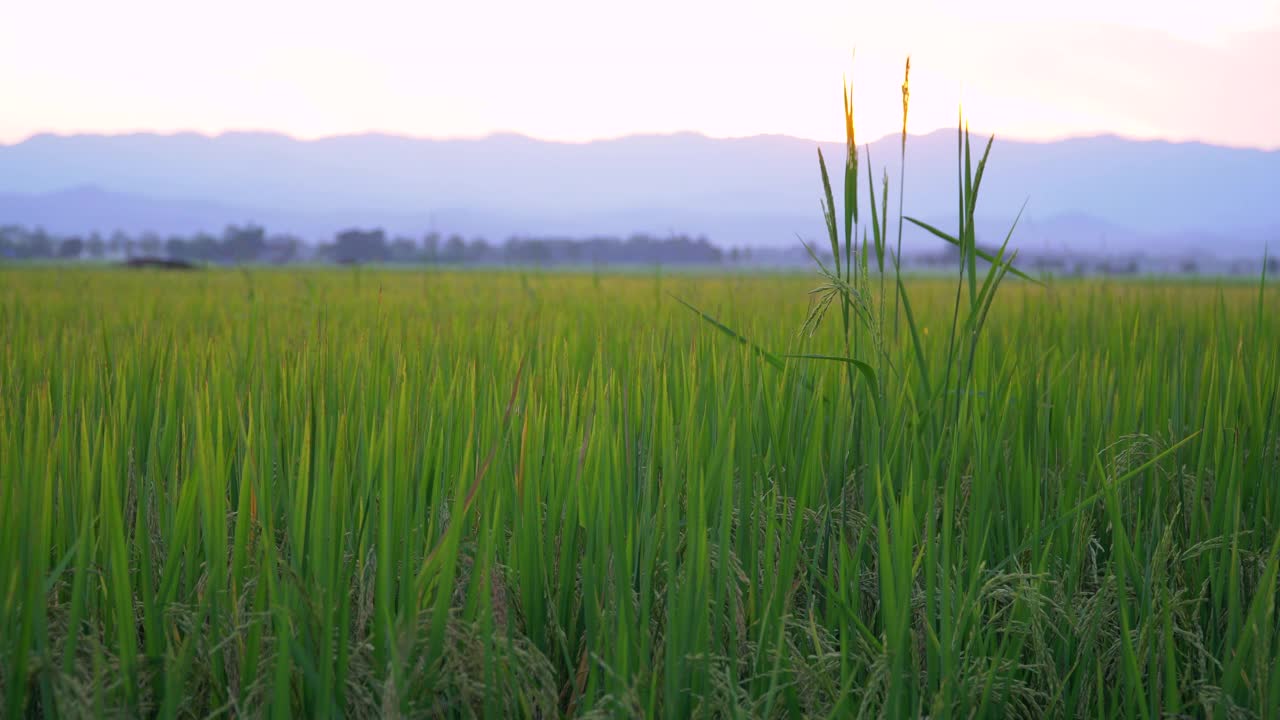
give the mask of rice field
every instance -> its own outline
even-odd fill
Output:
[[[917,279],[851,274],[843,291],[811,276],[263,270],[170,274],[113,270],[0,269],[0,711],[6,717],[859,717],[1269,717],[1280,704],[1275,606],[1280,539],[1280,289],[1273,284],[1005,280],[976,329],[965,320],[984,278]],[[846,311],[868,323],[832,321]],[[868,358],[856,365],[823,356]]]
[[[887,180],[862,179],[848,87],[841,203],[819,153],[827,247],[811,247],[815,275],[388,271],[373,269],[210,270],[176,275],[144,270],[0,268],[0,705],[4,717],[527,717],[531,718],[1164,717],[1271,718],[1280,706],[1280,633],[1274,616],[1280,559],[1280,289],[1264,275],[1253,284],[1034,280],[1020,272],[1007,238],[995,253],[979,244],[974,213],[991,142],[979,156],[958,130],[956,234],[905,217],[900,183],[894,248]],[[948,278],[905,278],[897,269],[904,220],[960,248],[957,270]],[[904,75],[902,157],[905,164],[909,88]]]

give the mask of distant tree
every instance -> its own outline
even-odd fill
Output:
[[[19,230],[17,226],[6,225],[0,227],[0,260],[17,257],[17,244],[16,237]]]
[[[278,234],[269,238],[266,243],[268,260],[276,264],[283,264],[295,261],[300,254],[302,243],[301,238],[288,234]]]
[[[159,235],[153,232],[147,232],[142,235],[139,242],[139,248],[142,254],[149,256],[156,256],[160,254],[163,243]]]
[[[431,263],[439,262],[440,244],[440,237],[439,233],[433,231],[424,236],[423,245],[423,249],[426,262]]]
[[[224,231],[222,245],[223,258],[232,262],[241,263],[252,262],[259,259],[266,247],[265,230],[260,226],[250,224],[242,227],[233,225],[227,227]]]
[[[523,242],[524,251],[521,256],[523,260],[539,265],[549,262],[552,257],[551,246],[549,242],[538,239],[528,239]]]
[[[484,262],[489,253],[490,248],[487,241],[481,237],[474,237],[466,250],[466,259],[472,262]]]
[[[103,255],[105,251],[105,242],[99,233],[93,232],[86,243],[86,249],[90,257],[96,259],[100,259]]]
[[[108,242],[108,253],[114,256],[118,256],[127,252],[131,242],[129,236],[121,230],[117,230],[112,233]]]
[[[78,259],[83,252],[85,243],[79,236],[73,236],[62,241],[58,249],[58,257],[62,259]]]
[[[391,245],[389,253],[390,260],[394,262],[405,263],[413,262],[417,260],[418,252],[417,244],[412,238],[401,236],[394,239]]]
[[[186,259],[192,260],[215,261],[221,259],[222,249],[218,239],[209,233],[199,233],[187,243],[188,247]]]
[[[444,249],[442,258],[444,262],[456,263],[460,262],[465,258],[466,246],[466,242],[462,236],[457,234],[452,234],[448,239]]]
[[[165,253],[169,258],[186,260],[190,258],[191,249],[189,243],[181,236],[174,235],[168,238],[165,242]]]
[[[350,229],[337,234],[332,250],[333,259],[341,263],[356,263],[386,261],[389,253],[386,241],[385,233],[381,228],[367,231],[358,229]]]
[[[28,257],[36,259],[45,258],[50,258],[54,256],[54,240],[43,228],[37,227],[30,235],[28,239],[26,253]]]

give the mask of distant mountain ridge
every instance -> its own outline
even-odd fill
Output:
[[[433,140],[374,134],[302,140],[272,133],[229,133],[217,136],[142,133],[129,135],[41,135],[0,148],[0,223],[40,224],[55,232],[157,231],[163,234],[218,229],[229,223],[252,221],[317,240],[353,224],[420,236],[429,229],[499,240],[514,234],[626,234],[632,232],[705,234],[721,245],[786,246],[822,234],[815,146],[821,148],[834,172],[843,166],[843,146],[780,136],[716,139],[691,133],[635,136],[577,144],[550,142],[509,134],[462,140]],[[1041,143],[996,140],[980,197],[981,233],[996,243],[1025,200],[1028,209],[1014,243],[1027,249],[1084,247],[1091,251],[1211,252],[1260,256],[1264,242],[1280,247],[1280,152],[1100,136]],[[956,137],[952,130],[911,137],[907,144],[906,213],[952,227],[955,215]],[[879,189],[881,173],[887,171],[896,208],[899,137],[893,136],[871,142],[872,175]],[[864,152],[859,184],[865,213],[867,174]],[[907,245],[930,246],[922,234],[908,233]]]

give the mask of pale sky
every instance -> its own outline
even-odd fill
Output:
[[[0,143],[17,142],[34,133],[271,130],[305,138],[373,131],[432,137],[470,137],[509,131],[546,139],[580,141],[639,133],[694,131],[717,137],[778,133],[817,139],[842,138],[840,83],[845,72],[853,78],[860,139],[870,140],[899,129],[902,63],[912,54],[912,133],[953,126],[961,102],[974,126],[1008,138],[1041,139],[1100,133],[1280,149],[1280,0],[1222,0],[1216,3],[1144,0],[1001,1],[949,2],[610,0],[355,2],[244,0],[194,3],[183,0],[0,0]]]

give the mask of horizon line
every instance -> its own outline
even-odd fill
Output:
[[[699,130],[645,131],[575,140],[540,137],[513,130],[496,130],[476,135],[423,135],[374,129],[359,131],[308,136],[270,129],[234,128],[212,132],[190,129],[175,130],[141,129],[110,131],[38,131],[12,142],[0,142],[0,148],[13,148],[38,139],[51,137],[61,139],[82,137],[103,138],[121,138],[147,136],[165,138],[193,136],[211,140],[237,136],[271,136],[302,143],[317,143],[342,139],[376,137],[433,142],[480,142],[500,138],[516,138],[549,145],[580,146],[642,138],[670,138],[690,136],[711,140],[730,141],[766,138],[778,138],[822,144],[844,144],[844,138],[811,138],[783,133],[758,133],[747,135],[713,135]],[[1085,131],[1046,138],[1005,135],[967,128],[971,135],[1022,144],[1045,145],[1082,140],[1115,139],[1137,143],[1158,143],[1172,145],[1194,145],[1269,153],[1280,152],[1280,144],[1272,147],[1243,144],[1232,144],[1195,138],[1145,137],[1105,130]],[[908,139],[929,137],[943,133],[955,132],[956,128],[938,127],[929,130],[908,132]],[[881,135],[863,146],[901,137],[900,131]]]

